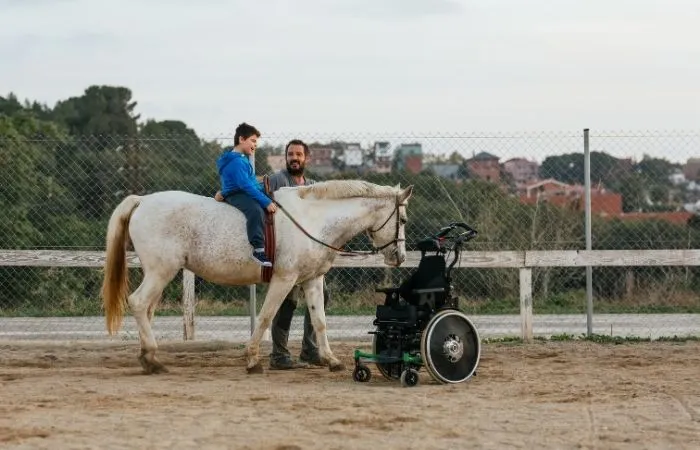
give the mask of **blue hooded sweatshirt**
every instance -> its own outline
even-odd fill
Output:
[[[217,160],[217,167],[220,178],[222,195],[226,196],[235,191],[242,191],[254,199],[260,204],[262,208],[266,208],[271,202],[271,199],[264,194],[262,184],[257,182],[253,170],[253,168],[247,156],[234,151],[225,151]]]

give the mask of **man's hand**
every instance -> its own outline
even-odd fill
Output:
[[[271,213],[275,213],[277,208],[276,209],[276,205],[274,203],[270,203],[267,207],[267,211]]]
[[[221,191],[217,191],[214,197],[216,201],[223,202],[225,200],[221,193]]]

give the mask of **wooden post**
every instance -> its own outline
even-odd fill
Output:
[[[532,269],[525,267],[519,269],[520,287],[520,300],[521,332],[523,341],[529,343],[533,342],[533,322],[532,299]]]
[[[195,292],[195,278],[194,273],[186,269],[183,269],[183,324],[184,328],[183,333],[183,338],[185,341],[190,340],[194,340],[195,332],[195,307],[196,303]]]

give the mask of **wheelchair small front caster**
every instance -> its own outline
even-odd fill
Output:
[[[371,371],[367,366],[363,365],[356,365],[353,374],[353,380],[357,382],[368,382],[371,378]]]
[[[401,383],[404,387],[412,387],[417,385],[419,381],[419,373],[414,369],[410,368],[404,370],[401,375],[400,379]]]

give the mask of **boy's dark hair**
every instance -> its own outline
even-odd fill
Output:
[[[239,144],[239,138],[247,139],[255,134],[258,138],[262,134],[253,126],[244,122],[239,124],[235,131],[234,140],[234,146]]]
[[[290,141],[286,144],[285,151],[285,157],[287,156],[288,150],[290,146],[295,145],[299,145],[303,146],[305,156],[308,157],[309,155],[309,148],[307,144],[301,140],[299,139],[294,139]]]

